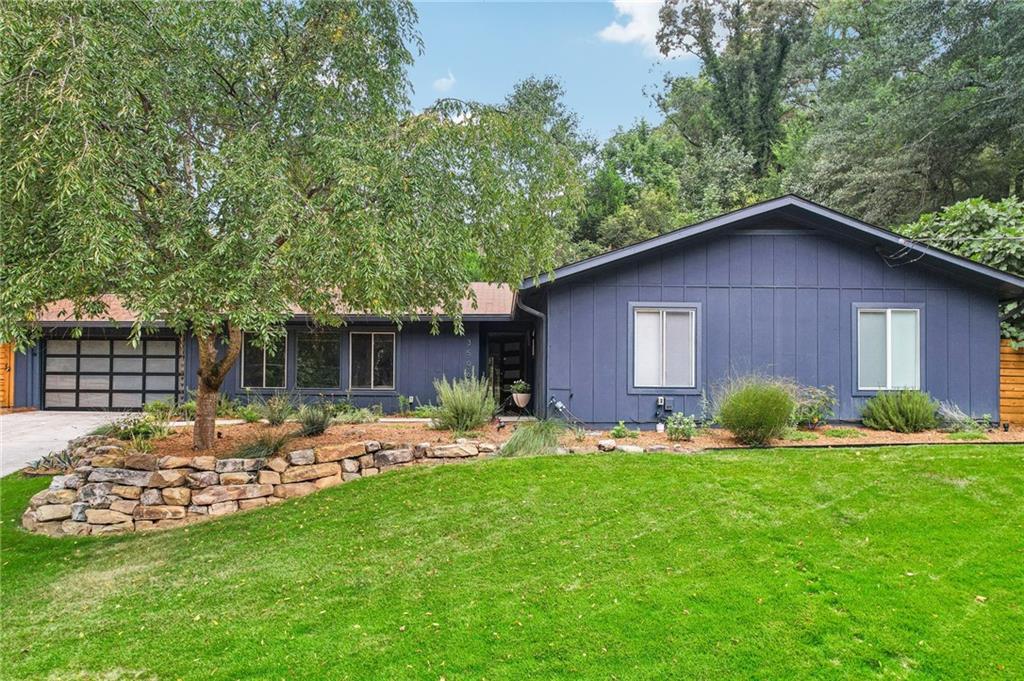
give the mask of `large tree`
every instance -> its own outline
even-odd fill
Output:
[[[158,320],[180,333],[193,332],[200,342],[195,448],[211,446],[218,389],[241,348],[243,331],[268,344],[298,306],[322,324],[340,324],[339,307],[398,318],[421,309],[456,319],[470,279],[469,253],[490,279],[512,283],[549,266],[559,236],[556,223],[577,197],[573,155],[554,142],[541,117],[448,100],[416,114],[408,107],[406,69],[418,44],[413,6],[406,1],[124,2],[11,2],[3,4],[0,208],[3,231],[0,337],[24,345],[38,333],[28,321],[46,302],[69,297],[80,314],[103,314],[101,294],[114,294],[139,315],[134,334]]]

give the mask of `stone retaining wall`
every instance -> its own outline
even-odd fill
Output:
[[[349,481],[402,466],[462,461],[492,454],[498,450],[494,444],[464,440],[444,445],[397,445],[375,441],[357,442],[298,450],[267,459],[158,456],[127,449],[124,442],[100,437],[85,437],[72,442],[68,448],[83,458],[71,474],[54,476],[49,488],[34,495],[21,520],[27,530],[52,536],[73,536],[175,528],[227,514],[277,503]]]

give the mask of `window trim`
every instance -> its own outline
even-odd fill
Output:
[[[246,345],[246,337],[253,334],[243,333],[243,340],[241,352],[241,359],[239,367],[239,384],[242,389],[257,390],[285,390],[288,386],[288,355],[289,343],[288,338],[290,334],[285,333],[284,340],[284,346],[281,354],[284,359],[283,374],[283,385],[279,386],[266,386],[266,348],[260,348],[261,352],[261,359],[263,364],[261,374],[261,385],[246,385],[245,379]]]
[[[349,331],[348,362],[348,391],[357,393],[361,391],[376,394],[396,391],[398,378],[397,374],[398,352],[397,333],[393,331],[377,330]],[[392,384],[388,386],[374,386],[374,374],[372,361],[370,369],[371,386],[354,386],[352,381],[353,349],[353,340],[354,335],[371,335],[371,358],[374,353],[376,335],[391,335],[393,352],[392,359]]]
[[[631,301],[628,305],[628,338],[627,342],[628,358],[628,373],[627,394],[640,395],[699,395],[702,383],[702,304],[697,302]],[[662,313],[661,333],[663,349],[665,329],[664,318],[666,312],[679,311],[687,311],[691,313],[690,331],[692,352],[690,357],[693,382],[692,386],[644,386],[635,384],[636,315],[637,311],[657,311]],[[662,376],[664,376],[664,351],[662,361]]]
[[[882,392],[900,389],[923,391],[925,383],[925,364],[923,360],[925,348],[925,327],[924,320],[925,308],[924,303],[910,302],[908,303],[855,303],[853,307],[853,347],[854,351],[853,364],[853,382],[855,396],[869,396]],[[893,311],[915,313],[917,324],[917,334],[918,346],[916,356],[916,366],[917,386],[913,388],[892,388],[891,316]],[[863,387],[860,383],[861,354],[860,347],[860,316],[862,312],[885,312],[886,336],[885,342],[886,360],[886,387]]]
[[[320,332],[316,331],[295,331],[295,361],[295,382],[294,389],[298,391],[342,391],[342,378],[341,373],[343,364],[342,355],[344,348],[342,334],[335,331]],[[311,337],[328,337],[337,341],[338,363],[337,361],[338,375],[333,385],[309,386],[299,386],[300,341],[302,336]],[[287,355],[287,346],[285,350]]]

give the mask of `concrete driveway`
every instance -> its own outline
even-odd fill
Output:
[[[118,418],[122,414],[114,412],[30,411],[0,415],[0,475],[5,476],[24,467],[27,463],[53,451],[61,451],[69,440],[89,432],[98,426]]]

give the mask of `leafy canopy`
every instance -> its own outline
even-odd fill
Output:
[[[344,2],[334,0],[164,3],[144,0],[128,3],[73,1],[58,3],[15,2],[3,4],[2,168],[3,286],[0,295],[0,336],[25,344],[33,331],[25,323],[42,303],[72,298],[79,314],[102,313],[99,294],[115,293],[147,323],[160,319],[176,330],[215,334],[223,322],[270,339],[298,305],[320,322],[335,322],[339,297],[349,308],[393,317],[422,309],[457,316],[471,273],[465,264],[472,256],[488,279],[512,283],[551,265],[559,217],[572,208],[579,194],[572,151],[555,142],[541,115],[446,100],[419,114],[409,110],[406,70],[419,44],[413,6],[404,0]]]

